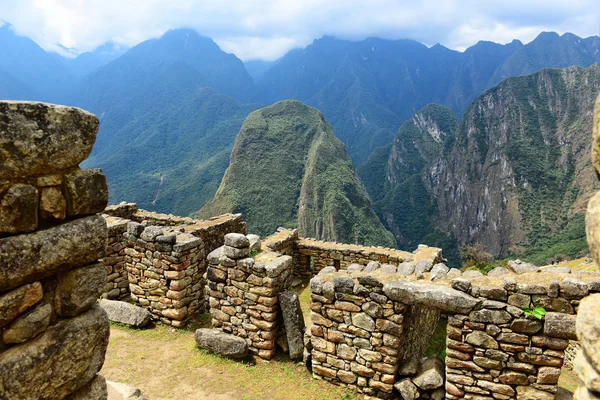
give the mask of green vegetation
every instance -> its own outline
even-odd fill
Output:
[[[536,307],[532,309],[528,307],[523,307],[522,309],[525,315],[528,316],[530,315],[540,320],[547,314],[547,311],[542,307]]]
[[[446,356],[446,348],[447,326],[447,318],[440,318],[440,319],[433,335],[431,342],[427,348],[425,352],[425,357],[427,357],[436,354],[440,356],[444,360]]]
[[[242,212],[247,222],[249,231],[268,236],[279,227],[298,227],[302,235],[349,243],[395,247],[395,239],[383,226],[372,209],[369,199],[357,179],[350,159],[345,153],[344,146],[335,136],[330,126],[319,111],[296,101],[284,101],[251,113],[243,124],[231,154],[231,161],[215,197],[202,208],[198,215],[202,217],[227,212]]]

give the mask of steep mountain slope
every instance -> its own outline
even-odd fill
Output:
[[[86,161],[86,166],[102,167],[107,177],[111,204],[123,201],[136,201],[141,208],[183,215],[187,215],[203,206],[215,193],[227,167],[230,153],[235,137],[247,115],[258,107],[257,105],[243,105],[213,89],[203,88],[186,98],[172,104],[165,104],[161,110],[132,119],[111,134],[117,139]]]
[[[545,33],[525,46],[518,41],[503,45],[487,42],[480,42],[461,53],[437,45],[430,48],[411,40],[392,41],[374,38],[353,42],[326,37],[315,41],[304,50],[293,50],[281,59],[278,64],[265,73],[259,84],[262,101],[266,103],[289,98],[303,101],[320,109],[332,124],[336,133],[345,144],[355,164],[365,161],[374,148],[390,142],[397,127],[430,102],[448,106],[460,117],[478,95],[508,77],[532,73],[546,67],[588,66],[600,60],[600,37],[581,39],[572,34],[558,35]]]
[[[124,49],[112,42],[108,42],[91,51],[83,53],[74,58],[70,59],[65,58],[66,65],[74,76],[79,79],[90,73],[96,69],[101,67],[116,59],[125,53],[127,49]]]
[[[525,255],[539,262],[558,253],[575,254],[586,249],[583,217],[587,201],[598,186],[590,161],[590,139],[594,98],[600,90],[600,63],[587,68],[548,69],[528,76],[511,78],[480,96],[468,109],[453,136],[448,110],[428,107],[404,124],[392,145],[376,151],[358,171],[374,200],[374,207],[386,225],[400,241],[406,236],[421,241],[425,234],[434,234],[437,228],[459,243],[481,243],[496,256]],[[385,177],[385,184],[379,186],[368,183],[374,177]],[[445,140],[432,140],[437,135]],[[421,218],[409,220],[415,215]]]
[[[244,213],[250,231],[265,235],[272,233],[280,226],[298,227],[302,235],[350,243],[377,244],[387,246],[395,246],[394,238],[383,226],[371,208],[370,201],[356,178],[351,161],[345,152],[344,146],[335,136],[331,127],[320,112],[297,101],[284,101],[251,113],[243,124],[231,153],[230,164],[215,197],[200,210],[199,215],[205,216],[234,211]]]

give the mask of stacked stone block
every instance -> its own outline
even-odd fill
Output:
[[[281,322],[278,294],[289,287],[292,273],[292,257],[275,253],[259,254],[255,259],[250,257],[250,242],[245,235],[230,233],[225,236],[225,244],[208,255],[209,266],[207,272],[207,288],[213,327],[245,339],[252,355],[269,361],[275,354],[275,346]]]
[[[107,222],[108,234],[108,240],[105,254],[101,261],[106,268],[107,274],[107,282],[101,297],[106,299],[115,300],[126,300],[130,297],[128,276],[126,265],[126,257],[125,250],[127,247],[127,237],[122,234],[126,231],[129,220],[125,219],[108,217],[104,216]]]
[[[153,314],[153,318],[165,324],[177,327],[183,326],[188,317],[203,307],[204,267],[203,261],[205,257],[203,242],[198,238],[192,235],[156,226],[146,226],[132,221],[127,223],[128,244],[125,250],[129,285],[132,300],[140,306],[146,308]]]
[[[109,324],[106,315],[95,303],[106,283],[106,269],[97,260],[104,255],[107,239],[107,228],[103,218],[94,214],[105,209],[108,195],[105,177],[99,170],[82,170],[77,166],[90,154],[98,128],[98,119],[91,114],[76,108],[29,102],[0,102],[0,397],[8,399],[105,399],[107,395],[104,378],[97,374],[103,365],[109,334]]]
[[[581,348],[574,362],[574,368],[584,384],[578,388],[574,396],[576,400],[600,399],[600,294],[593,294],[582,301],[579,308],[576,325],[576,329]],[[597,271],[600,264],[600,192],[597,192],[588,204],[586,219],[586,230],[588,243]],[[592,163],[600,177],[600,96],[596,103],[594,114],[592,145]]]
[[[344,385],[363,393],[381,398],[393,398],[394,384],[403,354],[404,340],[405,315],[409,307],[403,303],[389,299],[382,290],[383,284],[376,278],[370,275],[360,276],[355,279],[342,272],[337,274],[333,268],[327,268],[311,281],[311,348],[312,370],[315,376],[335,383]]]

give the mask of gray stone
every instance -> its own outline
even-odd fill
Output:
[[[456,268],[450,268],[450,270],[447,275],[448,278],[454,278],[462,276],[462,272],[460,269]]]
[[[574,369],[578,376],[584,383],[587,388],[595,392],[600,393],[600,374],[595,367],[591,365],[590,361],[585,354],[585,351],[579,351],[573,363]]]
[[[246,236],[249,242],[249,246],[251,250],[260,250],[262,242],[261,241],[260,236],[253,234],[248,234]]]
[[[375,330],[375,321],[368,315],[364,313],[353,313],[352,316],[352,321],[353,325],[371,332]]]
[[[576,329],[576,316],[565,314],[552,312],[548,312],[545,316],[544,331],[543,329],[544,335],[562,339],[577,340]]]
[[[573,278],[564,278],[560,285],[560,294],[564,297],[568,299],[579,299],[584,297],[588,295],[588,287],[586,283],[580,280]]]
[[[408,276],[414,274],[415,270],[415,265],[417,265],[413,262],[402,262],[398,267],[397,272],[400,274]]]
[[[521,260],[512,260],[508,262],[507,267],[511,272],[518,274],[533,273],[540,272],[541,270],[540,268],[532,264],[520,261]]]
[[[17,317],[39,302],[43,297],[43,290],[42,285],[38,282],[34,282],[34,283],[21,286],[9,292],[0,294],[0,328],[10,323]]]
[[[122,383],[117,382],[107,381],[106,383],[107,385],[109,400],[146,400],[146,398],[138,388],[133,386]]]
[[[446,276],[449,271],[449,269],[446,265],[442,263],[439,263],[434,265],[431,271],[430,278],[432,281],[436,281],[442,279]]]
[[[434,264],[429,260],[420,260],[416,263],[415,268],[415,273],[417,276],[421,276],[426,272],[432,271],[431,270]]]
[[[6,399],[61,399],[81,388],[94,379],[103,364],[109,336],[109,322],[102,308],[95,306],[84,313],[72,318],[61,320],[36,338],[27,342],[11,347],[0,355],[0,372],[1,392]]]
[[[490,276],[501,276],[509,274],[510,272],[507,268],[503,267],[497,267],[489,271],[487,275]]]
[[[80,170],[78,169],[65,175],[65,192],[68,206],[67,211],[68,215],[87,215],[101,212],[105,209],[108,202],[108,188],[105,176],[100,169]]]
[[[37,307],[32,311],[21,316],[5,329],[3,335],[3,342],[9,344],[22,343],[33,338],[45,330],[49,326],[52,309],[51,304],[44,304]]]
[[[289,355],[292,360],[301,359],[303,355],[304,347],[303,339],[305,328],[304,320],[298,296],[294,292],[287,291],[279,293],[279,302],[283,318],[289,351]]]
[[[164,235],[163,231],[160,227],[156,226],[147,226],[141,234],[139,238],[147,242],[153,242],[155,241],[157,237]]]
[[[141,235],[145,228],[145,226],[137,222],[131,221],[127,223],[127,232],[129,235],[133,235],[137,237]]]
[[[67,209],[67,204],[60,187],[45,187],[47,188],[42,188],[40,198],[40,216],[45,219],[54,219],[61,220],[66,217]]]
[[[170,244],[172,245],[176,243],[177,239],[177,238],[176,234],[165,234],[167,235],[162,235],[156,236],[156,242],[161,243]]]
[[[248,343],[242,338],[214,329],[201,328],[195,331],[195,339],[199,348],[211,351],[224,356],[237,359],[245,357],[248,353]]]
[[[318,275],[324,275],[334,273],[338,271],[332,266],[327,266],[320,270]]]
[[[220,259],[223,255],[223,247],[219,247],[211,252],[207,255],[207,260],[208,264],[214,265],[218,265]]]
[[[366,266],[364,270],[364,272],[372,272],[377,270],[380,268],[380,264],[378,262],[374,261],[370,261]]]
[[[55,298],[55,309],[57,314],[61,316],[74,316],[86,310],[96,303],[103,291],[106,283],[107,274],[106,269],[102,263],[96,263],[86,266],[68,271],[59,275]]]
[[[554,400],[556,395],[540,390],[536,389],[531,386],[517,386],[516,390],[517,392],[517,399],[522,400]]]
[[[37,102],[27,102],[1,101],[0,106],[0,133],[0,179],[49,174],[79,165],[90,153],[95,140],[99,124],[98,120],[93,114],[74,107],[69,107]]]
[[[425,360],[420,366],[416,377],[413,379],[413,383],[421,389],[426,391],[438,389],[443,386],[445,373],[444,363],[442,361],[438,356],[432,356]]]
[[[467,279],[463,278],[455,278],[451,280],[451,284],[452,288],[453,288],[460,291],[468,293],[471,287],[471,281]]]
[[[234,260],[245,258],[247,258],[250,254],[250,247],[237,248],[226,245],[222,247],[223,255]]]
[[[393,265],[389,264],[383,264],[380,269],[380,272],[383,274],[395,274],[397,271],[397,267]]]
[[[96,375],[93,379],[84,386],[77,391],[66,398],[65,400],[107,400],[108,396],[107,383],[104,377],[100,375]],[[111,400],[117,400],[115,399],[111,398]]]
[[[150,322],[152,315],[148,310],[126,302],[103,299],[99,303],[106,313],[110,321],[125,324],[133,327],[140,328],[145,327]]]
[[[12,186],[2,195],[2,188],[0,185],[0,233],[21,233],[34,231],[38,226],[38,192],[36,188],[30,185],[22,184],[17,184]]]
[[[75,267],[88,264],[95,261],[105,252],[106,246],[107,229],[105,220],[100,215],[95,215],[70,221],[54,227],[28,234],[0,238],[0,259],[2,259],[2,268],[0,268],[0,292],[13,288],[22,284],[35,281]]]
[[[515,332],[530,334],[531,335],[536,333],[542,329],[542,325],[540,321],[536,319],[526,319],[515,319],[511,324],[511,330]]]
[[[396,383],[394,386],[398,391],[401,395],[404,400],[415,400],[419,398],[419,392],[416,386],[412,382],[409,378],[405,378]]]
[[[245,248],[250,246],[250,242],[248,238],[244,235],[239,233],[229,233],[224,236],[224,245],[236,248]]]
[[[344,293],[351,294],[353,293],[354,283],[354,279],[353,279],[349,277],[336,277],[333,281],[334,288],[335,292],[340,293]]]
[[[556,267],[551,267],[543,269],[542,272],[549,273],[571,273],[571,268],[567,266],[561,266],[563,267],[558,266]]]
[[[497,325],[506,323],[512,320],[512,316],[507,312],[503,310],[495,310],[484,309],[471,312],[469,317],[472,322],[492,323]]]
[[[354,264],[349,265],[347,268],[347,272],[350,273],[359,272],[363,271],[365,267],[359,264],[354,263]]]
[[[383,285],[383,291],[391,300],[400,302],[411,305],[419,305],[428,308],[432,308],[443,312],[460,313],[465,313],[469,312],[477,305],[481,303],[481,301],[462,292],[443,286],[413,282],[395,281]]]
[[[467,335],[465,339],[467,343],[474,345],[478,347],[482,347],[488,349],[498,349],[499,346],[496,340],[491,336],[487,334],[482,331],[474,331]]]
[[[462,276],[468,278],[475,278],[483,276],[483,275],[480,271],[474,270],[471,270],[463,272]]]

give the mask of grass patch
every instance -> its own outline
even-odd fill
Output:
[[[444,360],[446,356],[446,345],[447,323],[447,319],[441,318],[439,321],[433,336],[431,342],[426,350],[425,355],[427,357],[436,354],[440,356]]]

